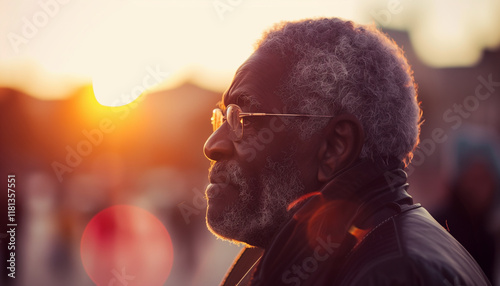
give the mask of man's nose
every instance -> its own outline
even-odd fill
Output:
[[[212,134],[207,140],[204,145],[204,153],[207,158],[213,161],[219,161],[227,157],[231,156],[234,148],[233,141],[229,139],[229,134],[227,126],[224,124],[214,132]]]

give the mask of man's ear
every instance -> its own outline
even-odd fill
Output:
[[[324,136],[318,151],[318,157],[320,164],[318,171],[318,180],[321,182],[327,182],[339,171],[351,165],[358,159],[364,144],[364,132],[361,124],[357,118],[351,114],[341,114],[341,115],[334,117],[326,127],[325,126]]]

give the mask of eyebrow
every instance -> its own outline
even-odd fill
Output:
[[[262,107],[262,104],[253,96],[247,93],[242,93],[242,94],[238,96],[237,103],[237,104],[241,106],[239,107],[246,106],[251,109],[255,108],[259,108]]]
[[[248,93],[244,92],[239,92],[236,96],[236,100],[235,104],[241,107],[241,108],[246,107],[251,110],[255,108],[254,112],[258,111],[262,106],[262,104],[253,96]],[[220,109],[224,112],[226,109],[226,105],[224,104],[224,100],[219,100],[221,101],[217,102],[216,107]]]
[[[216,108],[218,108],[224,112],[226,108],[226,107],[223,102],[224,101],[220,100],[216,103]]]

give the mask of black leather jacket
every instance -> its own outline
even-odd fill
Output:
[[[388,164],[376,164],[365,159],[337,176],[322,190],[306,200],[297,207],[293,219],[287,223],[277,235],[262,257],[257,260],[256,266],[239,285],[401,285],[490,285],[482,270],[465,249],[444,229],[439,225],[425,209],[418,204],[413,204],[412,198],[407,193],[406,173],[402,170],[400,162],[393,161]],[[237,284],[226,278],[226,285]]]

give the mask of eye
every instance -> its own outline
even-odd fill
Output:
[[[241,118],[242,122],[242,126],[248,130],[251,129],[259,129],[265,127],[265,120],[263,120],[263,117],[253,116],[249,116],[247,117],[243,117]]]

